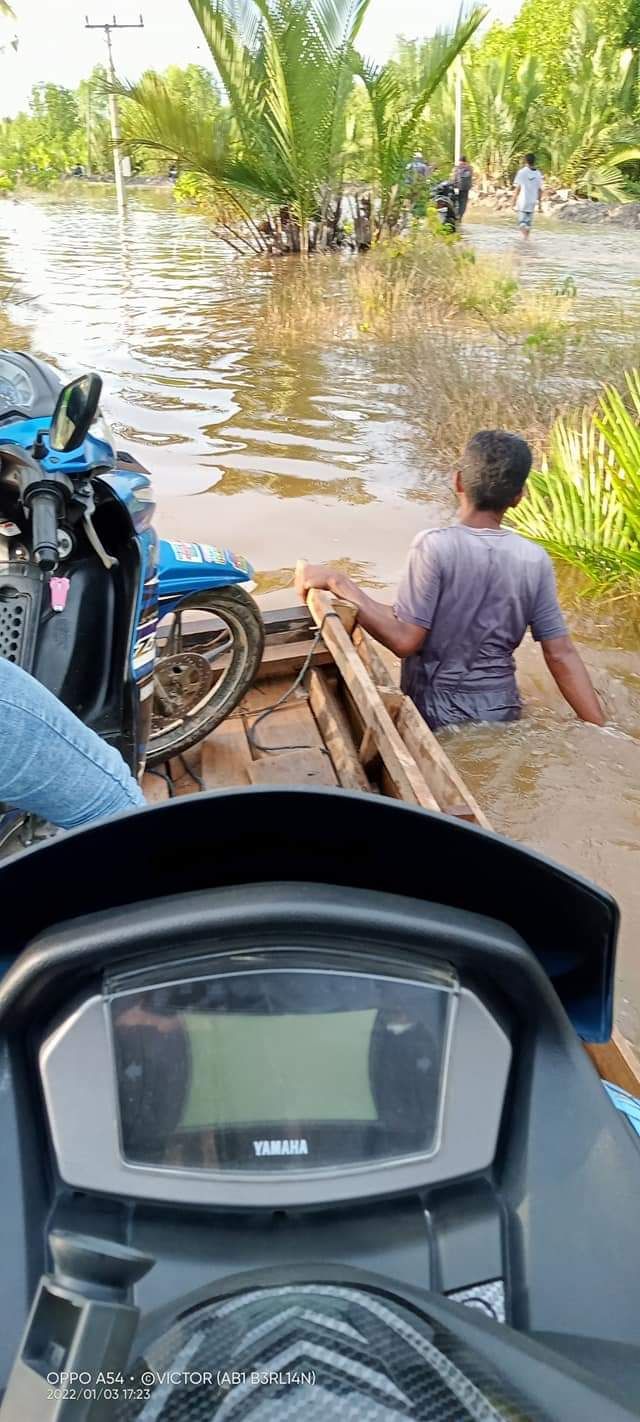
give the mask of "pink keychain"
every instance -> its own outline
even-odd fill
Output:
[[[70,581],[68,577],[65,576],[61,577],[51,577],[49,582],[51,605],[54,612],[61,612],[65,610],[70,585]]]

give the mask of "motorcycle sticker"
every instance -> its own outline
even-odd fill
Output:
[[[177,561],[192,563],[202,563],[203,557],[200,545],[195,543],[181,542],[170,542],[170,546]]]
[[[213,563],[221,565],[227,565],[245,573],[250,573],[251,570],[248,561],[241,555],[237,555],[228,549],[222,549],[209,545],[200,545],[204,559],[207,563]]]
[[[201,545],[202,553],[205,561],[209,563],[224,564],[229,561],[225,550],[209,545]]]

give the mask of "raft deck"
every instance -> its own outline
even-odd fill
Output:
[[[309,593],[308,608],[294,607],[265,614],[266,635],[265,650],[258,677],[242,703],[227,720],[194,749],[166,764],[165,772],[147,772],[142,785],[148,800],[154,802],[199,791],[251,785],[321,785],[390,796],[492,830],[491,823],[411,701],[400,691],[396,670],[378,645],[356,624],[355,609],[318,590]],[[640,1096],[640,1061],[629,1043],[615,1028],[610,1043],[586,1048],[600,1076]]]

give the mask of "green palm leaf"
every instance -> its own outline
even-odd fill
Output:
[[[636,371],[627,375],[627,386],[632,408],[628,408],[618,391],[607,387],[602,396],[596,414],[585,414],[575,423],[558,420],[552,430],[548,457],[529,480],[525,499],[509,514],[509,522],[525,536],[542,544],[553,556],[582,570],[595,586],[607,589],[621,583],[640,594],[640,374]]]

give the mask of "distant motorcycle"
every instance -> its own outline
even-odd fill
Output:
[[[0,350],[0,654],[29,671],[104,739],[117,747],[135,776],[145,767],[179,755],[209,734],[237,705],[251,685],[262,657],[264,630],[258,606],[241,584],[251,583],[252,569],[245,558],[205,543],[160,540],[154,528],[155,501],[149,473],[128,454],[116,451],[111,433],[98,411],[102,382],[97,374],[84,375],[63,388],[54,370],[26,354]]]
[[[446,180],[437,184],[432,191],[432,198],[435,204],[437,214],[442,226],[453,233],[457,231],[459,223],[459,217],[458,194],[453,184]]]

